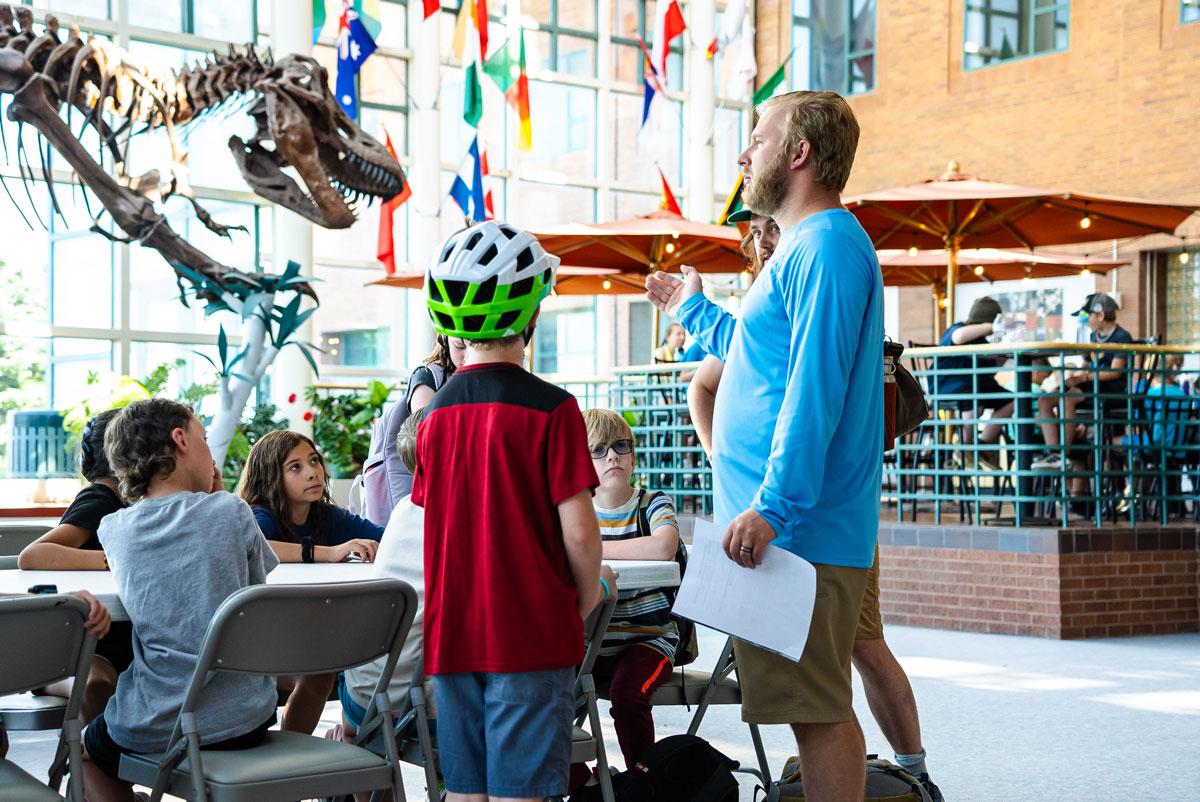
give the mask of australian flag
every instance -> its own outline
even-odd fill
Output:
[[[357,119],[357,102],[355,78],[364,62],[376,49],[376,45],[359,15],[348,0],[343,0],[343,10],[339,21],[338,44],[338,63],[336,81],[336,93],[338,102],[351,119]]]

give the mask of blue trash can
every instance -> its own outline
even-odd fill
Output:
[[[8,416],[11,435],[8,452],[9,477],[15,479],[44,479],[76,476],[76,472],[72,456],[67,449],[68,433],[63,427],[64,416],[61,412],[53,410],[11,411]]]

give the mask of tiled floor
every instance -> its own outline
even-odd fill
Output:
[[[1084,802],[1126,799],[1172,802],[1197,799],[1200,777],[1200,659],[1200,635],[1084,641],[1061,641],[895,627],[888,629],[888,641],[909,674],[918,701],[929,767],[950,802],[985,802],[1026,799]],[[748,763],[754,759],[747,733],[734,708],[712,708],[700,732],[728,755]],[[40,774],[49,762],[52,741],[43,735],[14,733],[11,759]],[[891,754],[869,712],[856,677],[855,706],[865,734],[868,751]],[[763,730],[769,758],[775,771],[795,749],[789,732],[781,726]],[[691,714],[683,708],[666,708],[655,712],[659,735],[684,731]],[[714,659],[724,638],[714,633],[702,637],[700,662]],[[404,769],[408,799],[423,799],[424,788],[419,772]],[[612,763],[621,763],[610,726],[606,738]],[[320,730],[332,725],[339,712],[330,704]],[[741,799],[753,800],[753,782],[744,781]]]

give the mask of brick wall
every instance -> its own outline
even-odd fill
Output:
[[[886,623],[979,632],[1061,638],[1111,637],[1200,631],[1200,561],[1195,527],[1081,530],[1000,530],[984,527],[942,527],[885,523],[880,527],[881,605]]]
[[[863,131],[847,195],[907,184],[940,174],[952,158],[969,174],[1010,183],[1186,202],[1200,205],[1200,190],[1192,164],[1200,113],[1200,86],[1195,67],[1200,61],[1200,24],[1179,25],[1179,0],[1074,0],[1070,5],[1069,50],[963,72],[964,1],[960,0],[878,0],[876,23],[876,91],[850,99]],[[790,0],[759,0],[755,3],[759,84],[771,76],[790,49]],[[1136,337],[1148,336],[1146,303],[1142,299],[1147,273],[1138,256],[1139,248],[1179,246],[1178,239],[1123,244],[1120,256],[1134,258],[1134,264],[1121,270],[1119,288],[1126,301],[1119,320]],[[900,340],[930,341],[932,310],[929,299],[913,295],[920,307],[902,311]],[[1089,249],[1108,257],[1112,247],[1106,242]],[[1107,289],[1109,280],[1100,276],[1098,288]]]

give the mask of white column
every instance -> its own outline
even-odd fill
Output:
[[[701,222],[711,222],[713,213],[713,158],[712,135],[714,115],[714,61],[706,57],[706,50],[714,35],[715,0],[692,0],[688,4],[688,30],[686,35],[690,36],[690,46],[685,50],[688,94],[685,117],[687,121],[684,172],[687,176],[685,213],[689,219]]]
[[[312,368],[297,346],[288,346],[277,356],[271,369],[271,400],[289,420],[291,429],[311,437],[311,424],[302,419],[308,407],[304,397],[305,390],[316,381]],[[299,262],[302,275],[312,275],[312,223],[279,205],[272,208],[272,272],[282,273],[289,261]],[[271,47],[276,57],[296,53],[311,54],[313,20],[311,4],[289,0],[272,0]],[[310,342],[314,341],[311,318],[292,336],[295,341]],[[294,404],[287,401],[293,393],[296,398]],[[318,296],[321,288],[317,285]]]
[[[409,126],[409,147],[412,165],[408,176],[412,189],[409,235],[411,260],[415,270],[428,270],[429,261],[440,244],[440,208],[442,204],[440,165],[442,160],[440,150],[441,141],[439,111],[437,105],[440,83],[440,55],[439,12],[424,20],[423,4],[409,1],[409,43],[413,52],[408,85],[410,97]],[[409,349],[420,360],[432,349],[432,332],[421,291],[407,291],[408,313],[408,335],[413,347]]]

